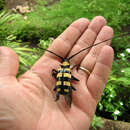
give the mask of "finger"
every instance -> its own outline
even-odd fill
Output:
[[[109,46],[104,46],[99,56],[95,65],[94,69],[88,79],[87,84],[88,89],[92,96],[96,101],[98,101],[105,87],[105,85],[107,81],[109,74],[112,64],[113,58],[114,53],[112,48]]]
[[[18,72],[19,62],[17,54],[12,50],[10,48],[6,47],[0,47],[0,77],[7,76],[16,76],[17,72]]]
[[[54,41],[52,45],[50,46],[48,50],[50,50],[63,57],[63,58],[67,56],[67,55],[71,49],[73,45],[74,45],[77,40],[82,34],[88,26],[89,22],[86,18],[83,18],[79,19],[72,23],[59,37],[55,40]],[[47,52],[45,55],[47,56],[54,57],[55,57],[55,56]]]
[[[93,44],[98,34],[102,28],[102,27],[106,25],[106,21],[102,16],[98,16],[94,18],[91,22],[86,30],[82,35],[74,46],[70,54],[69,54],[70,56],[74,54],[76,52],[77,52],[82,49],[90,46]],[[70,61],[73,63],[74,64],[80,64],[80,63],[84,57],[88,52],[90,50],[87,50],[78,55]]]
[[[109,45],[111,41],[109,41],[111,40],[107,41],[91,48],[90,52],[88,53],[81,63],[81,66],[87,69],[91,72],[93,69],[96,62],[97,58],[98,57],[101,50],[105,45]],[[113,36],[113,32],[112,28],[111,28],[108,26],[104,26],[99,33],[95,42],[96,43],[103,41],[112,37]],[[80,73],[84,74],[83,73],[83,71],[82,73],[80,69],[79,72]]]

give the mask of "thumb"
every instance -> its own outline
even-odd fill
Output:
[[[5,46],[1,47],[0,48],[0,77],[7,76],[16,76],[16,75],[18,71],[19,64],[19,60],[17,54],[11,49],[7,47],[3,47]]]

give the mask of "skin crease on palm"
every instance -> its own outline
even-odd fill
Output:
[[[73,86],[77,89],[73,91],[72,98],[72,104],[70,109],[65,102],[63,96],[60,96],[60,100],[55,103],[55,92],[52,90],[55,86],[56,81],[51,73],[52,69],[58,69],[61,62],[59,58],[47,52],[32,66],[33,67],[17,79],[16,78],[18,71],[19,65],[19,61],[18,57],[14,51],[9,48],[5,47],[0,47],[0,130],[88,130],[95,112],[96,106],[100,97],[102,93],[108,78],[112,63],[113,59],[113,49],[109,45],[110,41],[101,44],[83,52],[71,59],[71,65],[79,64],[83,67],[88,69],[91,73],[89,77],[84,71],[74,69],[71,73],[81,81],[77,82],[73,82]],[[104,18],[100,16],[96,16],[90,23],[86,18],[82,18],[75,21],[57,38],[54,41],[48,49],[52,51],[63,57],[70,56],[81,49],[89,46],[95,43],[111,38],[113,35],[113,29],[106,25],[106,22]]]

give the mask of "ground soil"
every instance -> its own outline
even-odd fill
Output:
[[[102,128],[97,128],[97,130],[130,130],[130,123],[126,122],[118,121],[110,120],[102,118],[103,122]],[[96,129],[90,128],[90,130],[94,130]]]
[[[6,6],[10,9],[14,8],[18,5],[21,5],[22,6],[26,4],[27,2],[29,5],[33,5],[38,1],[36,0],[5,0],[6,4]],[[61,1],[59,0],[46,0],[47,2],[45,6],[50,6],[57,2]]]
[[[18,5],[24,5],[27,1],[29,3],[33,3],[35,1],[33,0],[5,0],[6,4],[6,8],[7,7],[10,9],[14,8]]]

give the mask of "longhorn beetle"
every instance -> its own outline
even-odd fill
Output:
[[[76,91],[74,90],[77,90],[73,87],[72,82],[72,80],[79,81],[76,77],[73,76],[71,72],[70,63],[69,61],[74,57],[80,53],[88,49],[94,47],[92,46],[97,46],[99,44],[103,43],[107,41],[112,40],[112,38],[109,38],[109,39],[96,43],[95,44],[83,49],[82,49],[76,53],[71,56],[67,58],[64,58],[53,52],[52,51],[41,48],[39,49],[42,49],[51,53],[58,57],[62,60],[62,63],[58,70],[53,69],[52,72],[52,77],[53,75],[56,80],[56,85],[54,89],[53,89],[56,93],[56,101],[58,101],[60,96],[60,95],[64,95],[66,103],[67,103],[67,105],[71,107],[72,99],[72,90]],[[127,33],[128,34],[124,34],[113,37],[116,38],[122,37],[129,34]],[[72,67],[73,69],[76,65],[73,67]]]

